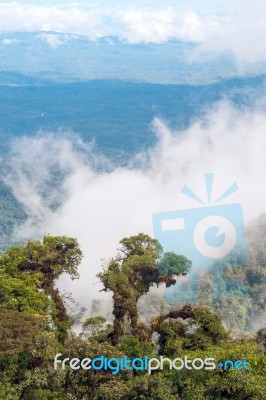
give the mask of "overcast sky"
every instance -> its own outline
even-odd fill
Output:
[[[87,36],[91,39],[114,35],[130,43],[138,43],[145,42],[162,43],[172,38],[179,40],[199,43],[201,51],[212,53],[231,51],[239,62],[254,62],[266,60],[266,23],[265,19],[266,11],[266,0],[229,0],[203,1],[188,0],[176,1],[172,0],[158,1],[118,1],[106,0],[99,2],[65,1],[61,0],[51,1],[44,1],[20,0],[15,2],[0,2],[0,31],[5,33],[42,30],[78,34]]]

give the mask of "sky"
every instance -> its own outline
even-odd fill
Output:
[[[213,54],[224,52],[230,52],[235,56],[238,62],[254,63],[266,60],[266,34],[266,25],[265,21],[266,9],[266,3],[262,0],[231,0],[205,1],[149,1],[119,2],[107,0],[99,2],[32,1],[0,2],[0,31],[8,33],[20,31],[54,31],[86,36],[94,40],[100,37],[114,35],[127,42],[133,44],[145,42],[162,43],[172,38],[183,41],[199,43],[198,51]]]
[[[107,165],[108,161],[91,145],[85,144],[73,137],[72,140],[62,134],[60,138],[52,133],[47,132],[34,137],[26,137],[14,140],[11,151],[9,174],[5,175],[4,180],[12,189],[15,196],[24,205],[29,219],[14,233],[20,238],[40,238],[44,235],[65,235],[77,238],[85,256],[84,261],[79,269],[81,276],[79,281],[73,282],[66,277],[60,279],[59,286],[61,290],[70,291],[80,304],[90,309],[90,300],[104,296],[98,292],[102,287],[96,276],[104,262],[115,255],[121,239],[142,232],[153,235],[152,213],[195,208],[199,207],[198,203],[182,194],[181,190],[184,185],[188,186],[200,197],[207,201],[204,180],[204,173],[211,172],[215,174],[213,193],[213,199],[217,198],[236,181],[239,190],[220,204],[240,203],[243,208],[244,219],[246,223],[266,212],[266,195],[264,184],[266,178],[265,163],[266,134],[265,100],[252,109],[237,109],[229,102],[224,100],[209,109],[204,119],[200,119],[183,131],[176,132],[170,129],[164,121],[156,118],[153,128],[158,138],[157,146],[139,154],[124,167]],[[50,184],[55,169],[60,170],[65,177],[59,186],[52,188]],[[57,210],[53,210],[48,206],[61,195],[62,204]],[[99,171],[95,166],[102,166]]]
[[[139,155],[135,166],[133,159],[124,167],[114,167],[104,172],[97,172],[89,161],[94,160],[98,165],[107,161],[91,147],[80,142],[79,150],[66,138],[57,139],[52,133],[47,132],[34,138],[27,137],[13,141],[10,162],[10,173],[3,178],[12,189],[16,197],[26,208],[29,218],[16,233],[17,237],[34,238],[47,234],[76,236],[86,256],[81,268],[81,280],[77,283],[72,283],[66,278],[60,281],[60,287],[71,291],[81,304],[87,306],[90,300],[99,296],[100,285],[95,276],[101,269],[102,259],[108,259],[115,255],[119,240],[142,231],[152,235],[152,213],[196,206],[179,195],[184,183],[199,193],[203,185],[204,172],[214,172],[217,178],[216,194],[221,193],[236,181],[241,189],[229,201],[242,203],[246,222],[265,212],[266,196],[264,184],[266,178],[265,161],[266,135],[265,97],[255,109],[239,110],[227,101],[223,101],[208,111],[205,120],[199,120],[182,132],[172,132],[164,121],[154,120],[154,130],[158,137],[158,145]],[[266,0],[168,1],[128,1],[74,2],[58,1],[33,1],[0,2],[0,31],[6,35],[2,43],[12,46],[12,33],[19,32],[51,31],[84,36],[91,40],[113,35],[130,44],[147,43],[163,43],[170,39],[197,43],[195,56],[205,54],[213,56],[223,53],[233,54],[237,64],[266,62]],[[53,212],[49,206],[58,195],[58,188],[47,192],[47,196],[43,198],[43,191],[55,167],[66,174],[61,187],[63,195],[62,207]],[[49,36],[51,46],[58,47],[61,39]]]

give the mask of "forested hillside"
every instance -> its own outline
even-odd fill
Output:
[[[0,398],[11,400],[56,400],[75,399],[86,400],[142,399],[165,400],[182,399],[186,400],[247,399],[264,400],[266,395],[266,372],[265,368],[266,332],[263,328],[257,334],[234,339],[223,325],[220,317],[202,305],[185,304],[167,312],[160,312],[149,321],[141,318],[138,301],[148,293],[152,285],[174,286],[180,274],[184,276],[190,271],[190,262],[182,256],[164,252],[157,241],[143,234],[121,240],[118,254],[106,263],[99,277],[103,285],[103,290],[111,292],[113,297],[113,321],[108,321],[100,315],[83,320],[80,334],[73,332],[72,327],[78,316],[70,316],[62,296],[54,284],[62,273],[68,273],[74,279],[78,278],[78,265],[83,257],[77,241],[73,238],[45,236],[43,242],[31,241],[24,246],[12,247],[0,256],[0,383]],[[180,360],[206,359],[210,357],[215,360],[215,368],[154,368],[149,372],[140,365],[145,356],[149,359],[164,357]],[[106,369],[72,369],[67,362],[63,369],[60,363],[65,357],[79,359],[101,357],[113,358]],[[119,369],[115,361],[126,356],[130,359],[139,357],[135,368]],[[246,270],[246,276],[252,276],[250,265]],[[55,368],[55,355],[60,360]],[[225,360],[231,360],[228,367]]]
[[[12,236],[14,228],[21,223],[26,220],[26,214],[22,206],[16,199],[13,195],[9,187],[7,186],[0,180],[0,252],[8,248],[12,242]]]

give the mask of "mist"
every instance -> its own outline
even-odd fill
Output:
[[[204,174],[210,172],[215,174],[212,199],[213,202],[235,181],[240,189],[225,200],[223,204],[242,203],[245,223],[266,211],[266,192],[264,188],[266,177],[265,155],[266,149],[266,125],[265,98],[253,108],[237,108],[226,100],[218,103],[206,112],[205,116],[196,121],[183,131],[172,131],[163,120],[156,119],[152,122],[154,133],[157,137],[157,145],[133,156],[128,161],[126,166],[120,166],[95,150],[93,143],[86,144],[78,136],[60,135],[49,132],[40,132],[36,137],[23,137],[12,142],[8,164],[1,174],[4,181],[11,188],[14,195],[23,205],[28,215],[27,221],[15,230],[14,237],[21,239],[41,238],[45,235],[65,235],[77,238],[84,253],[84,259],[80,267],[80,279],[72,282],[67,276],[61,277],[58,283],[59,288],[72,293],[74,299],[89,310],[92,299],[104,298],[106,294],[98,292],[102,287],[96,275],[101,269],[103,261],[115,256],[121,238],[143,232],[153,236],[152,215],[158,212],[200,207],[198,203],[182,194],[181,190],[184,185],[189,186],[207,205],[207,195],[205,191]]]

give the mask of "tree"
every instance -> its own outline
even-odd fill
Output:
[[[65,257],[63,242],[71,243],[72,239],[62,237],[51,239],[45,248],[40,242],[24,246],[14,247],[0,257],[0,399],[13,400],[62,400],[67,398],[78,400],[143,400],[147,399],[160,400],[211,400],[215,399],[264,400],[266,396],[265,332],[265,328],[258,332],[256,338],[252,335],[248,338],[231,340],[225,330],[219,317],[206,308],[187,304],[177,309],[159,307],[155,310],[158,316],[149,324],[138,320],[135,329],[131,320],[121,322],[122,333],[116,346],[111,345],[108,335],[112,328],[101,315],[99,307],[96,316],[87,319],[83,325],[83,335],[79,336],[70,330],[69,325],[65,330],[65,340],[62,340],[58,309],[48,294],[54,287],[55,277],[69,269],[67,263],[72,264],[75,278],[75,266],[80,253]],[[124,319],[136,310],[138,299],[149,290],[150,286],[162,282],[174,283],[174,273],[184,273],[190,264],[186,259],[182,260],[182,256],[164,255],[158,243],[146,235],[141,234],[131,238],[126,238],[116,259],[110,260],[104,273],[105,289],[112,290],[117,300],[121,295],[121,303],[114,302],[114,312],[125,304]],[[164,356],[172,359],[176,357],[189,359],[214,357],[218,367],[211,371],[205,370],[169,369],[166,362],[164,368],[153,371],[150,376],[146,370],[121,370],[114,376],[111,369],[72,370],[67,362],[65,369],[54,369],[53,360],[56,353],[61,353],[63,358],[103,357],[120,359],[127,355],[130,359],[147,356],[150,358]],[[229,359],[235,361],[241,359],[250,362],[250,370],[242,370],[218,368],[219,363]],[[56,248],[55,243],[62,243]],[[114,335],[115,328],[110,335]]]
[[[2,294],[2,302],[17,303],[18,312],[26,309],[27,305],[27,301],[32,302],[36,296],[40,299],[42,295],[38,295],[38,289],[44,294],[52,299],[54,307],[54,322],[58,328],[58,335],[63,342],[68,327],[70,326],[70,319],[67,313],[64,302],[58,290],[55,286],[55,282],[61,274],[68,273],[73,280],[79,277],[77,268],[82,258],[82,253],[76,239],[63,236],[45,236],[42,243],[39,241],[30,241],[24,246],[15,246],[0,256],[0,275],[4,276],[7,283],[0,292],[0,300]],[[3,306],[6,308],[12,308],[11,304]],[[30,288],[29,281],[31,281],[31,292],[29,292]],[[28,282],[25,287],[25,280]]]
[[[14,246],[0,256],[0,383],[0,397],[12,400],[27,400],[31,398],[38,400],[48,399],[63,400],[66,394],[61,391],[65,374],[54,371],[52,361],[54,356],[62,346],[67,334],[71,321],[59,292],[55,287],[55,282],[62,273],[68,273],[74,279],[78,277],[77,266],[83,256],[75,239],[62,236],[60,237],[46,236],[42,241],[30,241],[24,246]]]
[[[48,313],[48,309],[52,306],[52,302],[43,291],[38,291],[37,286],[39,282],[40,274],[36,273],[31,274],[25,273],[15,275],[17,276],[12,276],[0,270],[0,309],[15,310],[21,312],[27,312],[31,314],[38,314],[43,315]]]
[[[167,287],[177,283],[173,276],[187,273],[191,266],[191,262],[184,257],[181,258],[173,253],[167,253],[163,254],[163,249],[159,242],[145,234],[139,233],[138,235],[120,240],[121,247],[116,258],[109,261],[106,268],[98,275],[104,286],[105,291],[109,290],[113,292],[114,309],[113,314],[115,318],[114,323],[114,329],[110,336],[113,345],[117,344],[119,339],[123,334],[123,323],[127,317],[130,321],[133,334],[140,335],[144,338],[148,338],[150,333],[139,320],[137,305],[139,298],[148,292],[153,284],[159,285],[163,281]]]
[[[191,261],[189,261],[186,257],[182,255],[178,255],[173,252],[168,252],[166,253],[165,253],[159,264],[159,270],[161,275],[186,275],[186,273],[190,270],[191,266]]]
[[[102,341],[106,339],[107,334],[109,334],[112,328],[112,324],[107,324],[107,322],[105,318],[101,316],[96,316],[98,317],[92,317],[88,318],[83,322],[82,327],[82,331],[80,335],[80,337],[84,338],[88,338],[95,339],[95,340]]]
[[[25,350],[30,347],[33,343],[33,339],[41,329],[41,324],[45,318],[38,315],[34,315],[24,312],[19,312],[14,310],[10,310],[0,309],[0,357],[5,356],[12,356],[17,355]]]
[[[261,329],[257,332],[256,336],[256,340],[260,345],[261,343],[261,345],[263,349],[265,354],[266,354],[266,327]]]
[[[172,311],[166,314],[153,319],[152,324],[152,330],[159,334],[158,342],[159,346],[159,354],[163,355],[172,356],[180,350],[193,349],[205,349],[212,344],[217,345],[222,343],[229,338],[228,332],[225,329],[220,318],[205,307],[194,306],[187,304],[178,310]]]

